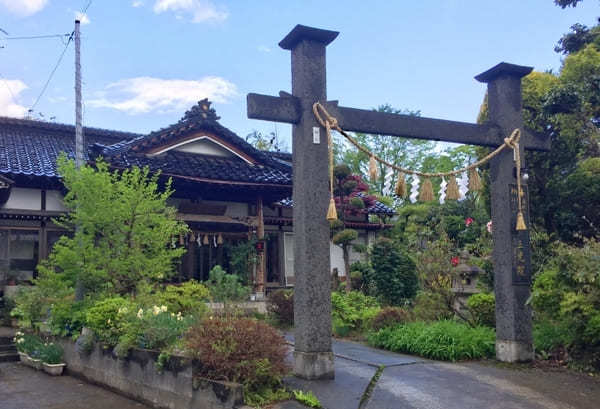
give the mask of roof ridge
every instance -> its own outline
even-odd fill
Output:
[[[50,122],[39,120],[0,116],[0,124],[27,126],[33,128],[55,131],[75,130],[75,125],[60,123]],[[144,134],[137,133],[103,128],[89,127],[83,127],[85,133],[112,138],[121,142],[124,139],[129,139],[142,136]]]

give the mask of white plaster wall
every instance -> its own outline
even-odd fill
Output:
[[[66,207],[64,206],[62,194],[57,190],[46,190],[46,210],[51,211],[67,211]]]
[[[198,154],[202,154],[212,156],[227,157],[231,157],[235,155],[232,152],[217,144],[208,139],[203,139],[201,140],[197,140],[192,142],[186,143],[175,148],[172,150]]]
[[[13,187],[11,191],[9,198],[2,208],[7,209],[39,210],[41,210],[41,190],[37,189],[23,188],[19,188]]]

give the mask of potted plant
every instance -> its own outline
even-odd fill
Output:
[[[17,330],[14,340],[21,362],[28,366],[38,369],[42,368],[41,352],[44,345],[41,339],[37,336],[33,334],[27,334]]]
[[[61,376],[66,365],[62,360],[63,356],[63,350],[61,346],[54,343],[50,343],[48,344],[44,344],[41,355],[43,363],[42,369],[48,374],[54,376]]]

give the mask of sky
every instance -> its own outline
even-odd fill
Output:
[[[328,98],[345,106],[370,109],[387,103],[398,109],[420,110],[422,116],[470,122],[475,122],[486,87],[472,78],[502,61],[531,66],[540,71],[561,69],[561,56],[552,50],[559,39],[575,22],[593,26],[600,13],[600,1],[584,0],[575,8],[562,9],[549,0],[477,0],[368,1],[256,0],[252,1],[184,0],[0,0],[0,49],[0,115],[23,117],[33,105],[32,118],[74,124],[74,47],[72,42],[65,47],[67,36],[26,40],[8,39],[14,37],[72,33],[76,16],[81,19],[84,125],[126,131],[145,133],[176,123],[189,108],[202,98],[209,98],[225,126],[243,137],[255,130],[265,133],[276,131],[290,147],[291,126],[247,119],[246,95],[251,92],[274,95],[291,89],[290,52],[277,47],[279,42],[297,23],[339,32],[340,36],[327,47],[327,72]],[[63,50],[64,56],[43,93],[43,89]]]

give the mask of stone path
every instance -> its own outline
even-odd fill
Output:
[[[313,391],[326,409],[464,409],[468,408],[511,409],[594,409],[599,407],[600,397],[600,380],[587,375],[563,371],[548,372],[522,365],[509,367],[490,362],[447,363],[432,361],[370,348],[358,343],[334,340],[333,349],[335,355],[336,376],[335,380],[307,381],[293,377],[285,379],[290,388]],[[286,403],[278,406],[282,409],[294,408]],[[288,341],[293,342],[293,337],[287,335]]]
[[[52,377],[44,373],[22,365],[18,363],[1,363],[0,368],[0,409],[152,409],[149,407],[99,387],[69,376]]]

